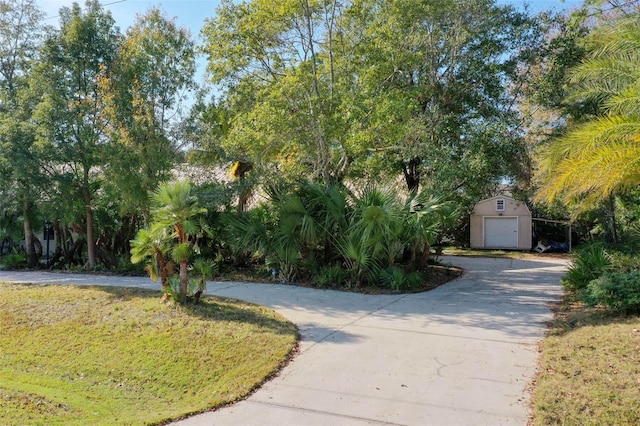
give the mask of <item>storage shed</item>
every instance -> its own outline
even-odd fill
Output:
[[[486,249],[498,249],[531,250],[532,246],[532,215],[525,203],[506,196],[497,196],[478,202],[475,206],[470,218],[470,242],[471,248]]]

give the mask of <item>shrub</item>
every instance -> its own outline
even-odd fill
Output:
[[[398,267],[392,266],[384,269],[380,272],[380,279],[383,285],[394,290],[401,290],[404,286],[406,279],[406,275],[404,271]]]
[[[318,287],[334,287],[332,288],[340,287],[346,282],[349,277],[349,272],[345,269],[338,265],[331,265],[320,268],[320,269],[313,279],[313,283]]]
[[[127,275],[132,274],[137,275],[145,271],[140,266],[131,262],[131,256],[118,256],[116,263],[116,269],[118,273]]]
[[[578,291],[586,288],[591,281],[598,278],[611,269],[613,264],[613,257],[610,255],[602,244],[592,244],[574,252],[572,263],[568,270],[566,277],[562,279],[562,283],[566,290],[571,291]]]
[[[599,278],[590,282],[583,294],[583,300],[587,303],[593,306],[598,305],[603,305],[618,312],[632,313],[636,312],[640,312],[640,271],[634,271],[629,273],[622,273],[618,272],[605,274]]]
[[[0,263],[6,269],[16,269],[23,268],[27,266],[27,257],[25,253],[19,252],[13,252],[2,257]]]
[[[407,274],[406,275],[406,279],[405,283],[407,291],[408,290],[412,290],[418,287],[422,284],[425,279],[425,277],[423,273],[418,271],[414,271]]]
[[[407,273],[402,269],[396,266],[391,266],[381,271],[380,276],[380,280],[384,286],[399,291],[408,291],[417,288],[423,281],[424,277],[421,273],[416,271]]]
[[[612,266],[611,270],[614,270],[618,272],[622,272],[626,273],[638,270],[640,270],[640,258],[637,254],[637,252],[630,252],[626,251],[615,251],[611,252],[612,260]]]
[[[197,304],[199,301],[200,296],[198,292],[204,291],[203,282],[200,278],[188,278],[187,285],[186,297],[182,297],[182,290],[179,276],[176,274],[167,278],[167,282],[168,286],[164,289],[165,293],[169,295],[174,302],[179,303],[183,303],[188,301]]]

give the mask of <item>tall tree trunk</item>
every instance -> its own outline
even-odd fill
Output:
[[[246,173],[253,169],[253,164],[251,163],[239,160],[234,166],[233,174],[235,179],[239,182],[239,195],[238,199],[237,212],[241,213],[245,211],[248,203],[249,198],[251,194],[251,189],[248,184],[246,180]]]
[[[407,188],[410,192],[415,193],[418,191],[420,183],[420,159],[416,158],[409,160],[409,162],[402,162],[402,170],[404,175]]]
[[[27,261],[28,267],[32,268],[36,266],[38,261],[35,249],[35,240],[32,226],[30,218],[31,214],[32,203],[25,199],[23,202],[23,226],[25,237],[25,249],[27,257]]]
[[[96,263],[94,234],[92,201],[90,189],[89,176],[89,169],[85,167],[83,181],[83,185],[84,199],[86,207],[86,235],[87,245],[88,265],[91,269],[95,268]]]

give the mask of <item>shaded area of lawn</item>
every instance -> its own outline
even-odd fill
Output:
[[[296,346],[297,332],[296,327],[271,310],[244,302],[207,297],[198,306],[184,307],[159,302],[160,293],[132,288],[107,287],[41,286],[0,283],[0,409],[3,424],[82,425],[153,424],[224,405],[244,397],[284,365]]]
[[[541,365],[534,395],[534,425],[636,425],[640,424],[640,343],[640,317],[625,317],[615,316],[594,308],[590,308],[566,299],[563,304],[557,307],[556,316],[548,337],[543,343]]]

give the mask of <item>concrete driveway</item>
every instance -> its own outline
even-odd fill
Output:
[[[466,269],[462,277],[432,291],[418,294],[373,296],[279,285],[216,282],[208,284],[208,293],[250,301],[273,308],[298,325],[302,336],[300,354],[276,377],[244,401],[214,412],[206,413],[175,423],[182,426],[217,425],[526,425],[528,417],[529,385],[535,373],[538,355],[537,345],[545,335],[545,322],[553,318],[549,304],[563,295],[559,280],[566,268],[565,261],[547,258],[521,260],[443,256],[442,261]],[[72,284],[130,285],[157,288],[149,279],[1,272],[0,281],[57,282]]]

